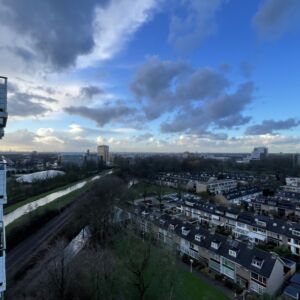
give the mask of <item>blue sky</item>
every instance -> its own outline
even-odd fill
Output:
[[[0,150],[77,151],[94,150],[97,144],[106,143],[115,151],[180,152],[184,151],[207,152],[248,152],[255,146],[268,146],[272,152],[300,152],[299,84],[300,76],[300,2],[296,0],[180,0],[176,1],[156,0],[77,0],[75,5],[71,0],[46,0],[42,1],[28,0],[25,6],[22,0],[0,0],[0,55],[1,75],[9,77],[9,118],[5,137],[1,144]]]

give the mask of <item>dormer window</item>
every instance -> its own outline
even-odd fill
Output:
[[[219,249],[221,243],[217,241],[213,241],[212,243],[211,241],[211,247],[217,250]]]
[[[170,230],[175,230],[175,226],[172,224],[170,224],[169,227]]]
[[[205,237],[200,235],[201,234],[196,234],[195,236],[195,240],[199,242],[201,242],[202,239],[205,239]]]
[[[296,230],[292,230],[292,234],[296,236],[300,236],[300,232]]]
[[[189,230],[184,227],[182,227],[182,235],[187,236],[189,234],[190,230]]]
[[[229,255],[236,258],[238,253],[238,249],[229,249]]]
[[[261,268],[263,264],[264,260],[260,258],[256,257],[255,256],[252,260],[252,265],[258,268]]]

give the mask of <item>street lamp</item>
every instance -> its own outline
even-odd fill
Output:
[[[145,234],[144,227],[142,231],[142,237],[144,243],[145,240]]]
[[[193,259],[190,259],[190,271],[192,274],[193,262],[194,262]]]

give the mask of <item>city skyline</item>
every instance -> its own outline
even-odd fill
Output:
[[[46,0],[38,4],[33,0],[24,2],[0,0],[0,76],[8,76],[8,108],[9,118],[0,151],[84,151],[95,148],[97,144],[108,144],[113,152],[250,152],[256,146],[267,146],[271,152],[300,152],[299,88],[300,64],[298,57],[300,50],[299,34],[300,30],[300,2],[296,0],[285,1],[273,0],[237,1],[231,0],[175,1],[171,3],[164,0],[139,0],[76,1],[76,5],[71,1]]]

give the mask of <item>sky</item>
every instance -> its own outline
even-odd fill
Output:
[[[0,151],[54,151],[61,152],[96,151],[96,145],[107,144],[114,152],[250,152],[254,146],[267,146],[270,152],[300,152],[300,0],[75,0],[0,0],[0,75],[8,77],[8,111],[9,117],[4,137],[0,144]]]

